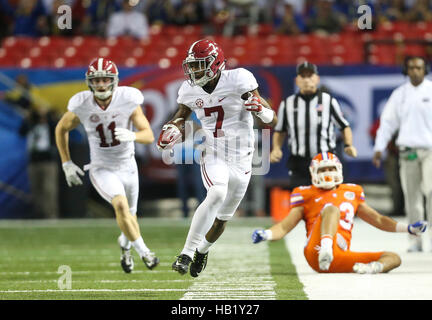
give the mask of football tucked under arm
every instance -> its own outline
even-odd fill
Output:
[[[184,141],[185,135],[185,122],[184,118],[177,118],[177,119],[170,121],[164,125],[158,139],[157,146],[160,151],[166,150],[170,150],[175,144],[180,143]]]

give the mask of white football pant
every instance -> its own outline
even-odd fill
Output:
[[[182,254],[186,254],[192,258],[196,249],[205,235],[210,229],[216,218],[223,221],[227,221],[231,219],[239,205],[245,194],[250,180],[252,168],[252,156],[249,156],[241,162],[229,162],[216,158],[205,157],[201,163],[201,174],[204,185],[207,190],[207,195],[205,199],[196,210],[194,214]]]
[[[137,165],[135,159],[131,159],[114,168],[94,166],[90,165],[89,176],[92,184],[102,198],[111,204],[112,200],[115,196],[122,195],[127,197],[130,213],[136,215],[139,190],[139,182]]]

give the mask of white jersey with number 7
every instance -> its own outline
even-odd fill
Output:
[[[217,155],[222,157],[227,154],[233,161],[240,160],[254,151],[254,137],[253,126],[254,122],[251,112],[245,110],[244,101],[241,97],[244,94],[258,88],[257,81],[251,72],[243,68],[221,71],[221,75],[216,87],[212,93],[207,93],[199,86],[192,86],[188,81],[184,81],[179,90],[177,103],[185,105],[195,112],[197,117],[201,122],[205,138],[205,146],[207,152],[217,152]]]

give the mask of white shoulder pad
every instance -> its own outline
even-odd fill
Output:
[[[70,98],[68,104],[67,109],[70,111],[75,113],[77,109],[81,107],[85,102],[88,98],[92,96],[92,94],[90,90],[85,90],[87,91],[82,91],[77,93]]]
[[[139,89],[133,87],[127,86],[122,86],[115,89],[117,90],[121,90],[122,95],[124,99],[131,102],[135,105],[139,105],[143,104],[144,100],[144,97],[142,93]]]
[[[239,94],[243,94],[250,91],[254,90],[258,88],[258,84],[254,76],[249,70],[243,68],[242,68],[235,69],[236,73],[237,73],[236,78],[237,89]]]

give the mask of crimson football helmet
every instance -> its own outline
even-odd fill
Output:
[[[342,165],[337,156],[332,153],[328,152],[322,152],[317,155],[313,158],[309,167],[312,179],[312,183],[315,187],[326,189],[330,189],[343,182],[343,178]],[[336,169],[335,171],[329,171],[321,172],[320,173],[318,169],[332,167]]]
[[[114,62],[110,60],[103,58],[96,58],[91,62],[85,75],[86,79],[86,83],[96,98],[103,100],[108,99],[112,94],[118,84],[119,80],[118,73],[119,75],[118,69]],[[112,79],[110,84],[102,87],[98,84],[92,83],[92,79],[96,79],[97,78],[110,78]],[[104,91],[99,91],[100,89],[104,89]]]
[[[185,75],[192,85],[204,86],[209,81],[213,79],[217,76],[219,70],[225,70],[225,58],[222,49],[214,42],[210,40],[204,39],[195,42],[191,45],[188,51],[187,56],[183,62],[183,67]],[[199,77],[198,73],[203,73],[203,75]]]

